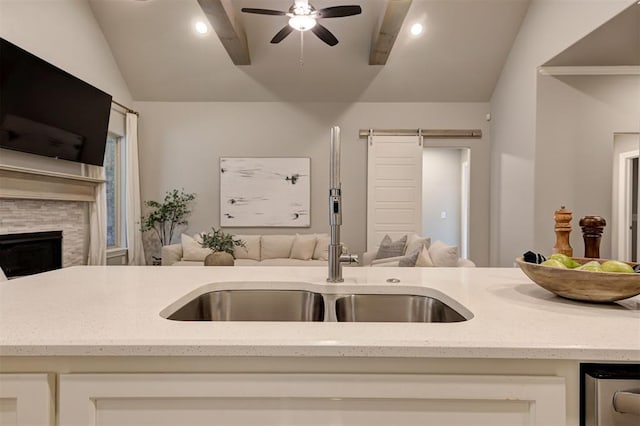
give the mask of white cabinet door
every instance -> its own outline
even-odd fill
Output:
[[[0,374],[0,426],[48,426],[54,424],[54,383],[53,376],[48,374]]]
[[[328,425],[370,426],[381,425],[422,425],[426,424],[511,426],[522,425],[559,426],[565,424],[565,379],[557,377],[501,376],[322,374],[75,374],[60,375],[59,426],[83,425],[118,426],[148,425],[163,426],[214,425],[236,426],[257,425],[263,426],[280,425],[313,426]]]

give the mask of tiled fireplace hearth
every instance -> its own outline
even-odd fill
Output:
[[[10,166],[0,165],[0,235],[50,231],[62,231],[62,266],[66,267],[86,264],[89,240],[89,203],[93,201],[95,187],[101,180],[78,176],[52,172],[47,172]]]

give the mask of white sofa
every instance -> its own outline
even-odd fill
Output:
[[[420,236],[416,234],[409,234],[401,237],[394,241],[387,235],[378,245],[376,250],[363,253],[361,262],[362,266],[380,267],[395,267],[399,266],[418,267],[475,267],[475,263],[468,259],[458,257],[458,247],[454,246],[450,246],[441,241],[437,240],[432,245],[430,237]]]
[[[330,240],[328,234],[281,234],[279,235],[234,235],[234,239],[240,239],[245,243],[245,247],[234,247],[235,266],[323,266],[328,264],[328,246]],[[186,266],[191,265],[203,265],[205,257],[212,251],[202,247],[198,241],[199,234],[192,236],[181,234],[181,243],[169,245],[162,247],[162,265]]]

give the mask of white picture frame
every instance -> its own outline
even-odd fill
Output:
[[[220,157],[220,227],[310,227],[310,158],[306,157]]]

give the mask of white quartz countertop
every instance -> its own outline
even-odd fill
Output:
[[[517,268],[343,268],[345,283],[326,284],[327,267],[176,267],[84,266],[68,268],[0,283],[0,356],[280,356],[558,359],[590,361],[640,361],[640,296],[609,304],[591,304],[560,298],[535,285]],[[235,322],[191,322],[166,320],[159,313],[204,286],[211,290],[233,287],[248,288],[256,280],[261,287],[296,288],[302,282],[304,289],[337,293],[406,292],[417,294],[434,291],[454,300],[474,315],[469,321],[454,323]],[[397,278],[401,283],[389,284],[387,278]]]

